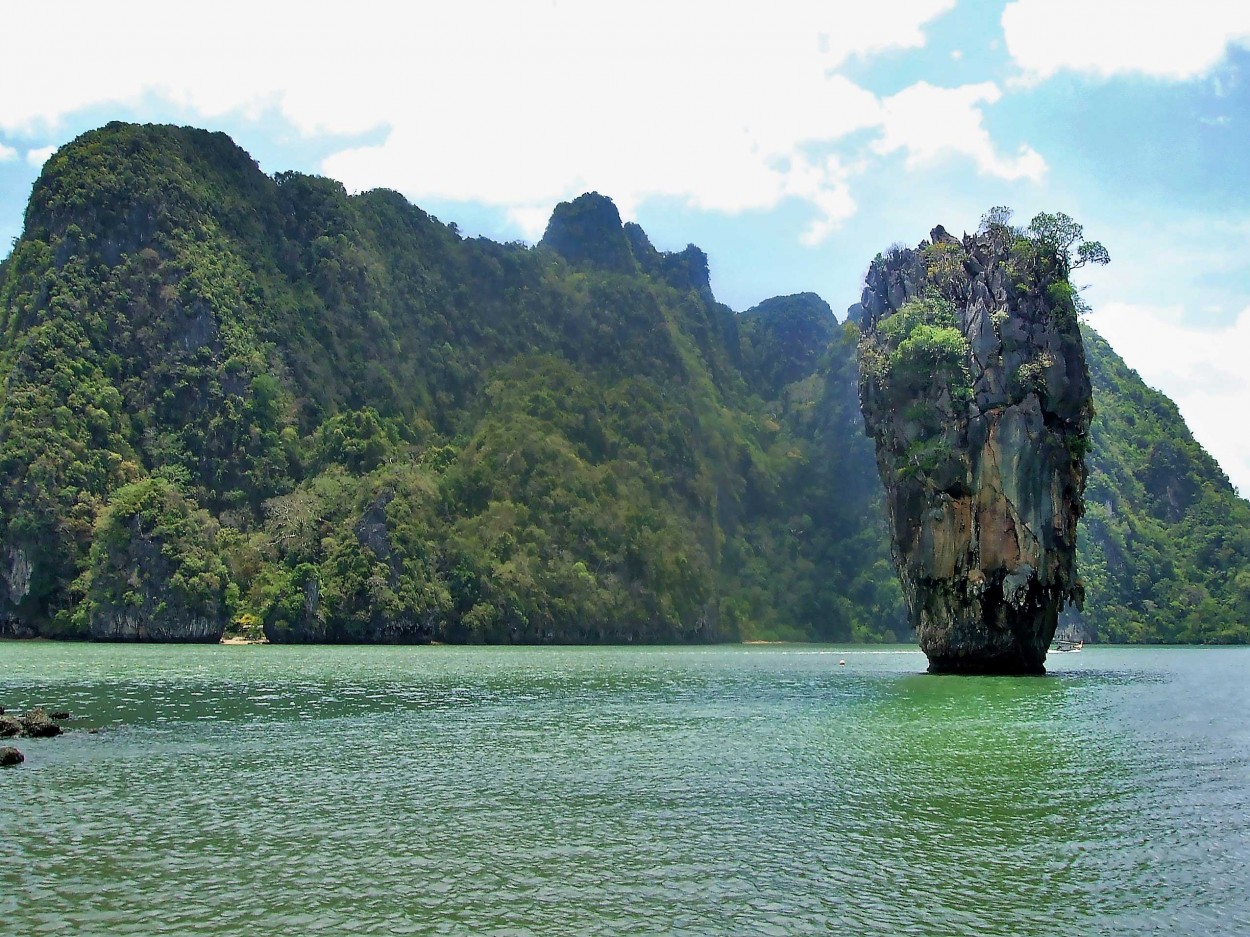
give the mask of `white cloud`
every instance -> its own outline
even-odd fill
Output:
[[[17,155],[17,150],[0,142],[0,162],[7,162],[16,159]]]
[[[800,242],[806,246],[817,247],[843,222],[855,213],[857,206],[850,192],[848,180],[852,172],[836,157],[830,156],[821,164],[811,163],[802,158],[795,160],[786,179],[785,195],[807,199],[817,210],[818,216],[801,235]]]
[[[1230,209],[1192,213],[1169,205],[1166,221],[1161,221],[1160,208],[1154,204],[1128,205],[1103,201],[1058,205],[1084,221],[1086,234],[1105,243],[1113,260],[1107,267],[1088,267],[1079,271],[1078,284],[1094,283],[1088,298],[1099,309],[1105,301],[1152,307],[1180,307],[1186,311],[1185,325],[1196,327],[1216,322],[1212,308],[1219,310],[1222,323],[1250,303],[1250,251],[1250,214]]]
[[[1250,373],[1245,364],[1250,358],[1250,308],[1246,308],[1230,323],[1215,328],[1195,328],[1180,307],[1156,307],[1111,303],[1091,315],[1090,321],[1132,368],[1137,369],[1145,381],[1174,399],[1196,439],[1213,455],[1243,495],[1250,495],[1250,435],[1245,434],[1246,414],[1250,412]]]
[[[823,167],[814,171],[804,152],[807,145],[837,140],[880,121],[877,98],[839,75],[829,75],[812,33],[805,51],[800,37],[783,34],[751,53],[747,34],[723,44],[700,42],[692,29],[688,47],[664,49],[637,37],[643,48],[596,49],[597,62],[550,47],[529,72],[522,95],[505,74],[498,74],[498,87],[470,95],[471,105],[449,96],[428,110],[395,119],[388,137],[378,145],[344,150],[325,160],[325,171],[355,188],[366,188],[382,179],[410,195],[549,208],[555,201],[591,188],[612,196],[627,217],[631,206],[655,195],[677,197],[700,209],[727,212],[770,208],[791,194],[806,198],[822,212],[822,223],[831,227],[847,216],[843,180]]]
[[[27,164],[33,167],[41,168],[57,149],[57,145],[44,146],[46,147],[32,149],[28,150],[25,157]]]
[[[1250,4],[1240,0],[1120,0],[1016,0],[1005,7],[1001,21],[1009,53],[1030,79],[1045,79],[1064,69],[1101,75],[1134,74],[1172,80],[1187,80],[1206,74],[1222,60],[1229,45],[1250,42]]]
[[[588,188],[609,194],[625,207],[655,196],[677,197],[698,208],[726,212],[771,208],[787,198],[805,199],[819,214],[804,238],[818,241],[854,211],[844,169],[826,159],[831,145],[883,121],[881,101],[834,70],[852,58],[924,45],[924,28],[956,0],[900,0],[864,5],[833,4],[819,0],[779,0],[766,8],[739,0],[637,0],[629,5],[522,0],[462,0],[456,3],[393,4],[364,0],[347,7],[321,0],[296,6],[224,0],[190,25],[165,2],[132,2],[121,9],[91,0],[64,0],[59,10],[58,60],[71,65],[49,71],[34,44],[18,44],[0,59],[0,128],[31,133],[91,106],[171,102],[194,119],[277,111],[305,135],[383,132],[376,145],[348,147],[326,159],[323,169],[355,190],[386,184],[415,199],[470,200],[504,207],[532,232],[534,212]],[[37,4],[23,4],[5,12],[13,35],[37,35],[46,25]],[[984,143],[974,156],[982,166],[1012,166]]]
[[[1015,156],[1007,156],[998,152],[983,122],[982,104],[995,104],[1003,94],[996,85],[990,82],[951,88],[939,88],[922,81],[884,100],[884,128],[882,137],[872,145],[875,151],[882,154],[905,150],[907,167],[916,168],[951,155],[962,155],[972,159],[981,173],[1009,180],[1026,179],[1036,182],[1041,180],[1047,169],[1044,159],[1033,149],[1023,145]]]
[[[551,216],[551,206],[545,204],[541,205],[528,205],[514,206],[508,210],[508,216],[510,220],[520,231],[523,237],[533,242],[537,242],[545,232],[546,226]]]

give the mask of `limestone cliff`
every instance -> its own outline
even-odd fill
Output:
[[[450,595],[437,587],[437,578],[425,557],[416,555],[413,540],[425,545],[429,532],[411,509],[411,490],[398,497],[395,490],[387,488],[368,501],[335,561],[355,568],[359,574],[348,582],[331,583],[330,595],[325,594],[321,571],[311,563],[297,566],[264,620],[264,633],[271,643],[378,643],[411,644],[428,643],[441,636],[439,629],[449,610]],[[285,504],[274,507],[289,512],[298,502],[288,498]],[[396,523],[395,514],[407,522]]]
[[[217,523],[164,478],[152,477],[118,489],[97,524],[89,556],[88,571],[79,584],[85,592],[77,610],[95,640],[174,642],[219,642],[227,622],[228,572],[217,553]]]
[[[894,249],[871,264],[861,302],[860,393],[866,429],[875,442],[879,472],[885,488],[894,558],[914,626],[932,672],[1040,673],[1063,605],[1083,598],[1075,567],[1076,527],[1083,508],[1091,390],[1064,251],[1001,226],[959,240],[938,227],[918,249]]]

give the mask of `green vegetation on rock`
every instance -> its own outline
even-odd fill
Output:
[[[75,585],[83,594],[76,606],[76,626],[100,640],[219,640],[226,625],[226,608],[237,596],[216,546],[218,524],[203,510],[195,508],[173,485],[158,474],[115,490],[98,519],[88,554],[86,571]]]
[[[703,251],[661,252],[604,197],[591,194],[558,207],[538,247],[469,239],[387,190],[349,196],[338,182],[292,172],[268,177],[227,136],[186,128],[112,124],[67,144],[47,162],[28,207],[24,234],[0,268],[0,633],[88,637],[107,621],[145,622],[144,638],[187,639],[262,629],[275,641],[698,641],[758,638],[886,640],[908,636],[900,592],[893,573],[871,449],[858,414],[855,324],[841,326],[811,293],[769,300],[740,315],[713,300]],[[1156,594],[1197,581],[1211,598],[1194,635],[1246,622],[1246,561],[1231,529],[1245,503],[1211,480],[1204,496],[1159,508],[1146,474],[1162,459],[1137,452],[1124,416],[1111,416],[1104,433],[1096,419],[1091,487],[1102,470],[1118,494],[1106,562],[1090,553],[1085,627],[1109,639],[1164,639],[1181,631]],[[904,356],[944,362],[942,322],[927,322]],[[1182,576],[1186,556],[1170,548],[1185,526],[1209,568],[1200,581]],[[1210,460],[1191,441],[1170,456],[1183,474]],[[1152,550],[1172,558],[1172,569],[1149,565],[1149,595],[1134,584]],[[1223,548],[1199,541],[1200,514]]]

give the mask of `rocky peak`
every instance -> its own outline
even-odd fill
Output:
[[[874,439],[890,522],[894,558],[918,637],[934,672],[1041,672],[1061,607],[1082,597],[1075,570],[1075,531],[1083,506],[1091,391],[1066,262],[1045,244],[1004,230],[956,238],[939,225],[917,249],[894,248],[871,264],[861,302],[860,391],[866,431]]]
[[[592,192],[556,205],[540,245],[552,249],[571,264],[619,273],[641,272],[678,290],[695,292],[711,303],[715,301],[711,289],[707,254],[692,243],[680,252],[662,252],[655,248],[643,228],[634,222],[623,223],[611,198]]]
[[[786,385],[803,379],[816,371],[821,357],[827,349],[835,334],[837,322],[828,304],[816,294],[810,292],[769,298],[741,314],[741,323],[745,332],[751,336],[758,350],[759,364],[770,390],[776,394]]]
[[[611,199],[596,192],[582,194],[570,202],[562,202],[556,205],[540,244],[553,250],[574,266],[583,265],[618,273],[636,272],[638,265],[623,227],[619,213]]]
[[[676,289],[686,291],[694,290],[710,303],[715,301],[711,289],[707,254],[694,244],[689,244],[681,252],[659,252],[653,245],[643,229],[637,223],[629,222],[624,225],[624,231],[633,253],[643,272],[664,282]]]

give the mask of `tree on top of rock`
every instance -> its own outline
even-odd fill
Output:
[[[1085,240],[1083,226],[1064,213],[1047,213],[1043,212],[1033,217],[1028,229],[1036,239],[1053,247],[1058,255],[1066,260],[1070,271],[1091,263],[1101,265],[1109,263],[1109,253],[1102,242]]]
[[[1110,260],[1109,253],[1103,243],[1085,239],[1083,226],[1065,213],[1039,213],[1030,222],[1026,230],[1010,225],[1014,210],[1007,206],[993,206],[982,215],[978,229],[981,234],[1004,230],[1019,237],[1030,233],[1034,239],[1051,247],[1059,257],[1065,260],[1069,271],[1091,264],[1106,265]]]

